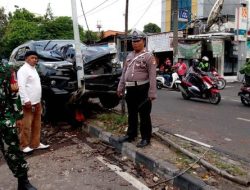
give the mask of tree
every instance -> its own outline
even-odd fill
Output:
[[[39,39],[40,32],[38,24],[35,22],[31,22],[24,20],[12,20],[12,22],[8,24],[7,28],[6,26],[6,31],[3,37],[3,42],[4,52],[2,52],[6,55],[10,55],[11,51],[16,47],[21,44],[32,39],[32,40]]]
[[[44,21],[45,22],[41,23],[40,28],[42,32],[40,37],[42,38],[40,39],[73,39],[73,35],[72,20],[70,17],[65,16],[63,17],[58,17],[52,20]]]
[[[4,35],[6,27],[8,22],[7,19],[7,15],[5,14],[5,10],[2,6],[2,8],[0,8],[0,47],[3,47],[3,41],[2,36]],[[0,58],[1,58],[5,57],[3,55],[3,48],[0,48]]]
[[[73,39],[74,35],[73,34],[73,23],[71,17],[52,17],[52,11],[47,11],[48,15],[37,17],[32,13],[25,9],[16,9],[14,13],[9,13],[9,16],[4,14],[4,10],[2,7],[0,10],[0,24],[4,24],[4,30],[0,27],[0,57],[8,57],[13,49],[19,45],[27,41],[31,40],[62,39]],[[96,33],[91,31],[85,32],[81,26],[79,26],[80,32],[80,37],[82,41],[93,41],[98,39]],[[51,19],[45,19],[49,17]]]
[[[32,13],[27,10],[28,9],[23,8],[21,9],[17,9],[13,12],[15,13],[11,13],[10,11],[9,16],[9,22],[12,22],[14,20],[24,20],[30,22],[39,22],[41,18],[40,17],[36,17],[35,14]]]
[[[161,31],[160,27],[153,23],[150,23],[146,25],[145,24],[143,32],[146,33],[157,33],[161,32]]]

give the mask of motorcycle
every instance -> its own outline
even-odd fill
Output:
[[[178,89],[177,84],[176,86],[176,81],[179,80],[179,77],[177,73],[175,72],[173,72],[171,77],[170,78],[170,82],[167,82],[163,75],[159,75],[156,77],[157,83],[156,82],[157,86],[157,89],[168,88],[174,89]]]
[[[250,76],[246,76],[245,74],[245,83],[244,81],[242,86],[241,87],[241,91],[237,94],[240,96],[242,104],[246,106],[250,106]]]
[[[221,97],[220,93],[216,84],[208,75],[204,75],[200,76],[200,77],[193,73],[190,73],[186,78],[181,81],[177,81],[178,85],[177,85],[182,94],[182,97],[186,100],[191,99],[189,98],[194,98],[209,99],[210,103],[213,104],[217,104],[221,101]]]
[[[216,83],[219,90],[221,90],[225,88],[226,84],[227,84],[225,79],[214,69],[210,71],[211,79]]]

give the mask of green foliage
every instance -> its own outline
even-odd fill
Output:
[[[96,32],[90,31],[86,31],[85,33],[84,31],[82,38],[80,39],[84,42],[88,44],[89,43],[91,43],[99,40],[100,39],[97,34]]]
[[[4,53],[8,55],[9,55],[14,48],[19,45],[29,40],[34,39],[39,39],[39,36],[40,32],[38,24],[35,22],[31,22],[23,20],[12,20],[12,22],[8,24],[5,34],[3,37],[3,46],[5,49]]]
[[[35,15],[24,8],[20,9],[16,9],[13,14],[11,13],[9,13],[9,21],[11,22],[17,20],[24,20],[28,22],[37,22],[38,20]]]
[[[6,27],[7,23],[7,15],[5,14],[5,10],[2,6],[2,8],[0,8],[0,33],[1,31],[4,27]]]
[[[7,19],[7,15],[5,14],[5,10],[2,6],[2,8],[0,8],[0,47],[3,47],[3,41],[2,36],[4,35],[6,27],[8,23]],[[0,59],[3,58],[4,58],[3,53],[3,48],[0,48]]]
[[[245,75],[250,76],[250,61],[249,61],[245,63],[241,68],[239,72],[242,74],[247,74]]]
[[[97,121],[101,121],[95,124],[99,127],[100,127],[109,132],[111,132],[115,134],[123,134],[127,125],[127,117],[126,115],[122,115],[114,113],[105,113],[97,116]]]
[[[161,32],[161,31],[160,27],[153,23],[150,23],[146,25],[145,24],[143,32],[148,33],[157,33]]]
[[[60,39],[73,39],[74,35],[73,34],[73,23],[71,17],[61,16],[63,17],[53,17],[53,13],[49,5],[47,9],[45,15],[37,17],[36,15],[23,8],[21,9],[16,9],[14,12],[7,15],[4,12],[4,8],[0,8],[0,58],[4,57],[7,58],[10,54],[13,49],[19,45],[27,41],[31,40]],[[82,27],[79,27],[80,35],[80,40],[87,42],[92,42],[98,40],[97,34],[91,31],[88,32],[84,31]]]
[[[43,39],[73,39],[73,26],[71,18],[66,16],[64,17],[58,17],[53,20],[49,20],[45,21],[39,26],[42,33],[40,34],[40,38]]]

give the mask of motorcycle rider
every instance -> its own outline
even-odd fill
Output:
[[[199,66],[200,63],[198,59],[194,59],[192,60],[192,64],[189,68],[186,75],[185,79],[196,86],[202,91],[206,90],[205,89],[205,86],[202,80],[201,81],[201,76],[203,75],[207,75],[206,72],[202,71]],[[192,77],[192,75],[194,75],[197,77]]]
[[[166,85],[170,85],[171,80],[171,76],[173,72],[172,68],[172,64],[170,59],[168,58],[167,57],[165,62],[163,76],[165,79],[165,83]]]
[[[239,72],[240,72],[240,73],[245,75],[245,81],[247,86],[250,86],[250,61],[249,61],[245,63],[241,68]]]
[[[187,71],[187,66],[183,60],[181,59],[179,59],[179,60],[176,64],[171,67],[174,69],[176,69],[177,73],[178,74],[180,79],[182,80],[185,76]]]
[[[203,56],[201,62],[199,63],[199,67],[202,71],[207,72],[209,71],[209,58],[207,56]]]

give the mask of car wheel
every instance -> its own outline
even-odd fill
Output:
[[[106,108],[110,109],[115,107],[119,104],[120,100],[120,98],[115,94],[110,94],[106,95],[103,95],[99,97],[99,99],[103,107]]]

